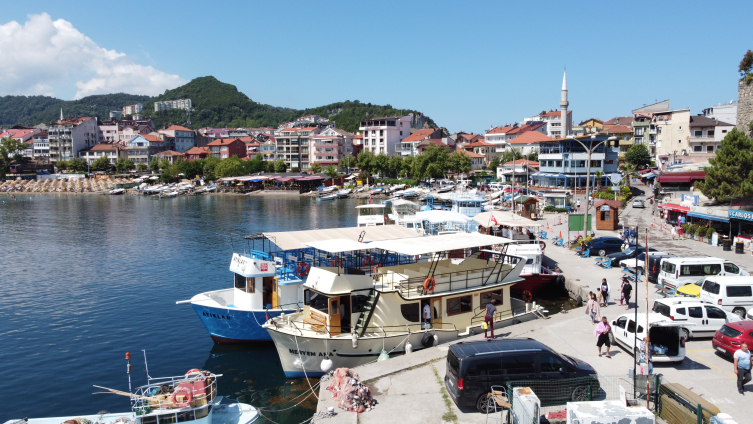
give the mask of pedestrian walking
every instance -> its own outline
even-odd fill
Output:
[[[607,317],[603,316],[601,322],[595,327],[594,334],[597,339],[597,345],[600,358],[602,355],[602,346],[606,345],[606,357],[610,358],[609,352],[610,352],[611,343],[609,338],[609,334],[611,331],[611,327],[608,323]]]
[[[428,329],[429,327],[430,329],[431,319],[431,308],[429,304],[430,303],[428,303],[424,305],[423,310],[423,316],[425,324],[424,328]]]
[[[484,321],[487,325],[487,329],[485,329],[485,339],[487,336],[487,331],[490,330],[492,340],[494,337],[494,318],[497,311],[496,305],[498,300],[494,299],[489,303],[485,305],[486,311]]]
[[[579,212],[580,206],[580,202],[579,198],[576,202],[576,208]]]
[[[736,351],[734,355],[734,371],[737,376],[737,386],[740,394],[744,394],[744,385],[751,381],[751,354],[746,343],[743,342],[739,350]]]
[[[674,226],[672,226],[671,231],[671,239],[674,240],[677,236],[677,228]]]
[[[606,278],[603,278],[601,284],[599,288],[599,294],[601,301],[602,305],[600,306],[606,307],[608,306],[609,294],[610,290]]]
[[[621,292],[622,292],[622,296],[625,302],[626,310],[629,309],[630,305],[630,300],[632,289],[633,289],[631,284],[629,280],[623,280],[623,284]]]
[[[681,225],[678,225],[677,228],[678,240],[684,240],[684,233],[683,229]]]
[[[651,351],[652,346],[648,337],[646,337],[641,341],[640,345],[639,360],[639,364],[647,363],[648,369],[648,375],[653,375],[653,363]],[[648,354],[646,347],[648,344]],[[640,371],[643,372],[643,370]]]
[[[588,297],[588,301],[586,307],[586,314],[591,317],[592,324],[597,324],[599,321],[600,308],[597,300],[595,294],[589,293]]]

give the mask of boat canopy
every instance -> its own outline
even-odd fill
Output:
[[[519,215],[514,215],[509,212],[495,211],[481,213],[473,217],[473,220],[486,227],[497,226],[501,226],[514,228],[527,227],[540,227],[541,225],[532,220],[523,217]]]
[[[418,203],[403,199],[396,199],[391,201],[393,206],[397,206],[408,205],[414,206],[418,209]]]
[[[332,239],[328,240],[320,240],[302,243],[303,245],[330,253],[337,253],[348,252],[372,249],[371,244],[373,243],[365,243],[347,239]],[[358,228],[364,228],[363,226]]]
[[[380,208],[384,208],[388,206],[385,204],[363,204],[365,205],[360,205],[356,206],[356,209],[370,209],[375,208],[373,209]]]
[[[279,232],[264,232],[263,236],[279,247],[283,251],[307,248],[303,243],[325,240],[344,239],[357,242],[361,234],[364,233],[363,242],[368,242],[404,238],[422,237],[413,230],[395,225],[378,225],[380,226],[338,228]]]
[[[459,222],[464,223],[468,222],[472,219],[466,215],[459,213],[450,211],[438,210],[432,210],[428,211],[422,211],[415,214],[418,221],[427,221],[433,224],[448,222]]]
[[[513,242],[512,240],[501,237],[485,235],[477,233],[456,233],[436,236],[387,240],[370,243],[370,249],[377,248],[388,251],[406,255],[423,255],[432,253],[464,249],[477,248],[481,246],[486,246]]]

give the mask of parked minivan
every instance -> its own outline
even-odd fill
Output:
[[[668,283],[676,287],[682,286],[686,283],[691,283],[696,281],[702,277],[709,276],[723,275],[732,276],[746,276],[750,274],[732,262],[721,258],[711,257],[677,257],[675,258],[666,258],[661,261],[661,269],[658,280],[660,284]]]
[[[747,276],[731,276],[725,277],[707,278],[701,287],[700,296],[700,300],[720,306],[724,310],[732,312],[744,318],[746,314],[746,310],[753,305],[753,277]]]
[[[592,393],[599,393],[600,387],[594,368],[586,362],[556,352],[538,341],[528,338],[511,338],[507,339],[461,342],[450,346],[447,356],[447,369],[445,377],[445,387],[457,406],[474,406],[482,413],[488,413],[488,395],[491,391],[491,386],[504,385],[513,380],[527,380],[526,385],[531,387],[543,403],[555,401],[583,401],[588,400],[589,385]],[[578,383],[564,390],[542,390],[554,380],[574,377],[591,377],[584,379],[578,379]],[[562,396],[564,399],[551,399],[547,396]]]
[[[673,321],[669,318],[655,312],[648,314],[648,335],[651,344],[660,349],[652,353],[652,362],[682,362],[686,354],[684,334],[682,330],[683,323]],[[646,337],[647,333],[644,327],[646,323],[646,313],[637,313],[637,326],[632,312],[620,316],[612,322],[612,332],[616,342],[624,347],[628,352],[636,354],[642,340]],[[636,335],[638,344],[635,343]],[[692,325],[688,323],[684,325]]]
[[[673,258],[677,255],[667,253],[657,252],[651,252],[649,255],[648,262],[645,267],[647,273],[648,281],[655,284],[658,282],[658,278],[661,268],[661,261],[666,258]]]
[[[725,323],[741,321],[741,319],[738,315],[727,312],[717,306],[702,302],[700,299],[679,297],[673,297],[671,298],[659,299],[654,302],[652,311],[668,318],[675,322],[694,324],[688,326],[682,327],[683,336],[687,339],[694,337],[713,336]]]

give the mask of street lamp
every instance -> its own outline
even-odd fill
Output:
[[[610,142],[615,141],[615,147],[619,147],[619,142],[617,137],[613,136],[601,141],[595,145],[593,144],[596,138],[595,134],[590,137],[591,139],[590,148],[586,147],[586,145],[576,138],[571,136],[570,140],[576,141],[588,152],[587,167],[586,196],[588,196],[590,185],[590,175],[591,155],[598,147],[606,142],[606,147],[609,147]],[[586,197],[586,202],[584,218],[584,238],[586,237],[588,225],[588,214],[589,204],[588,197]],[[606,152],[605,154],[605,161],[606,159]],[[576,197],[577,195],[577,188],[576,190]]]

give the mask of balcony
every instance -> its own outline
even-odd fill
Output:
[[[649,134],[656,135],[657,133],[657,129],[655,128],[649,130]]]
[[[712,142],[716,141],[713,135],[709,136],[699,136],[691,135],[689,140],[691,143],[696,142]]]

